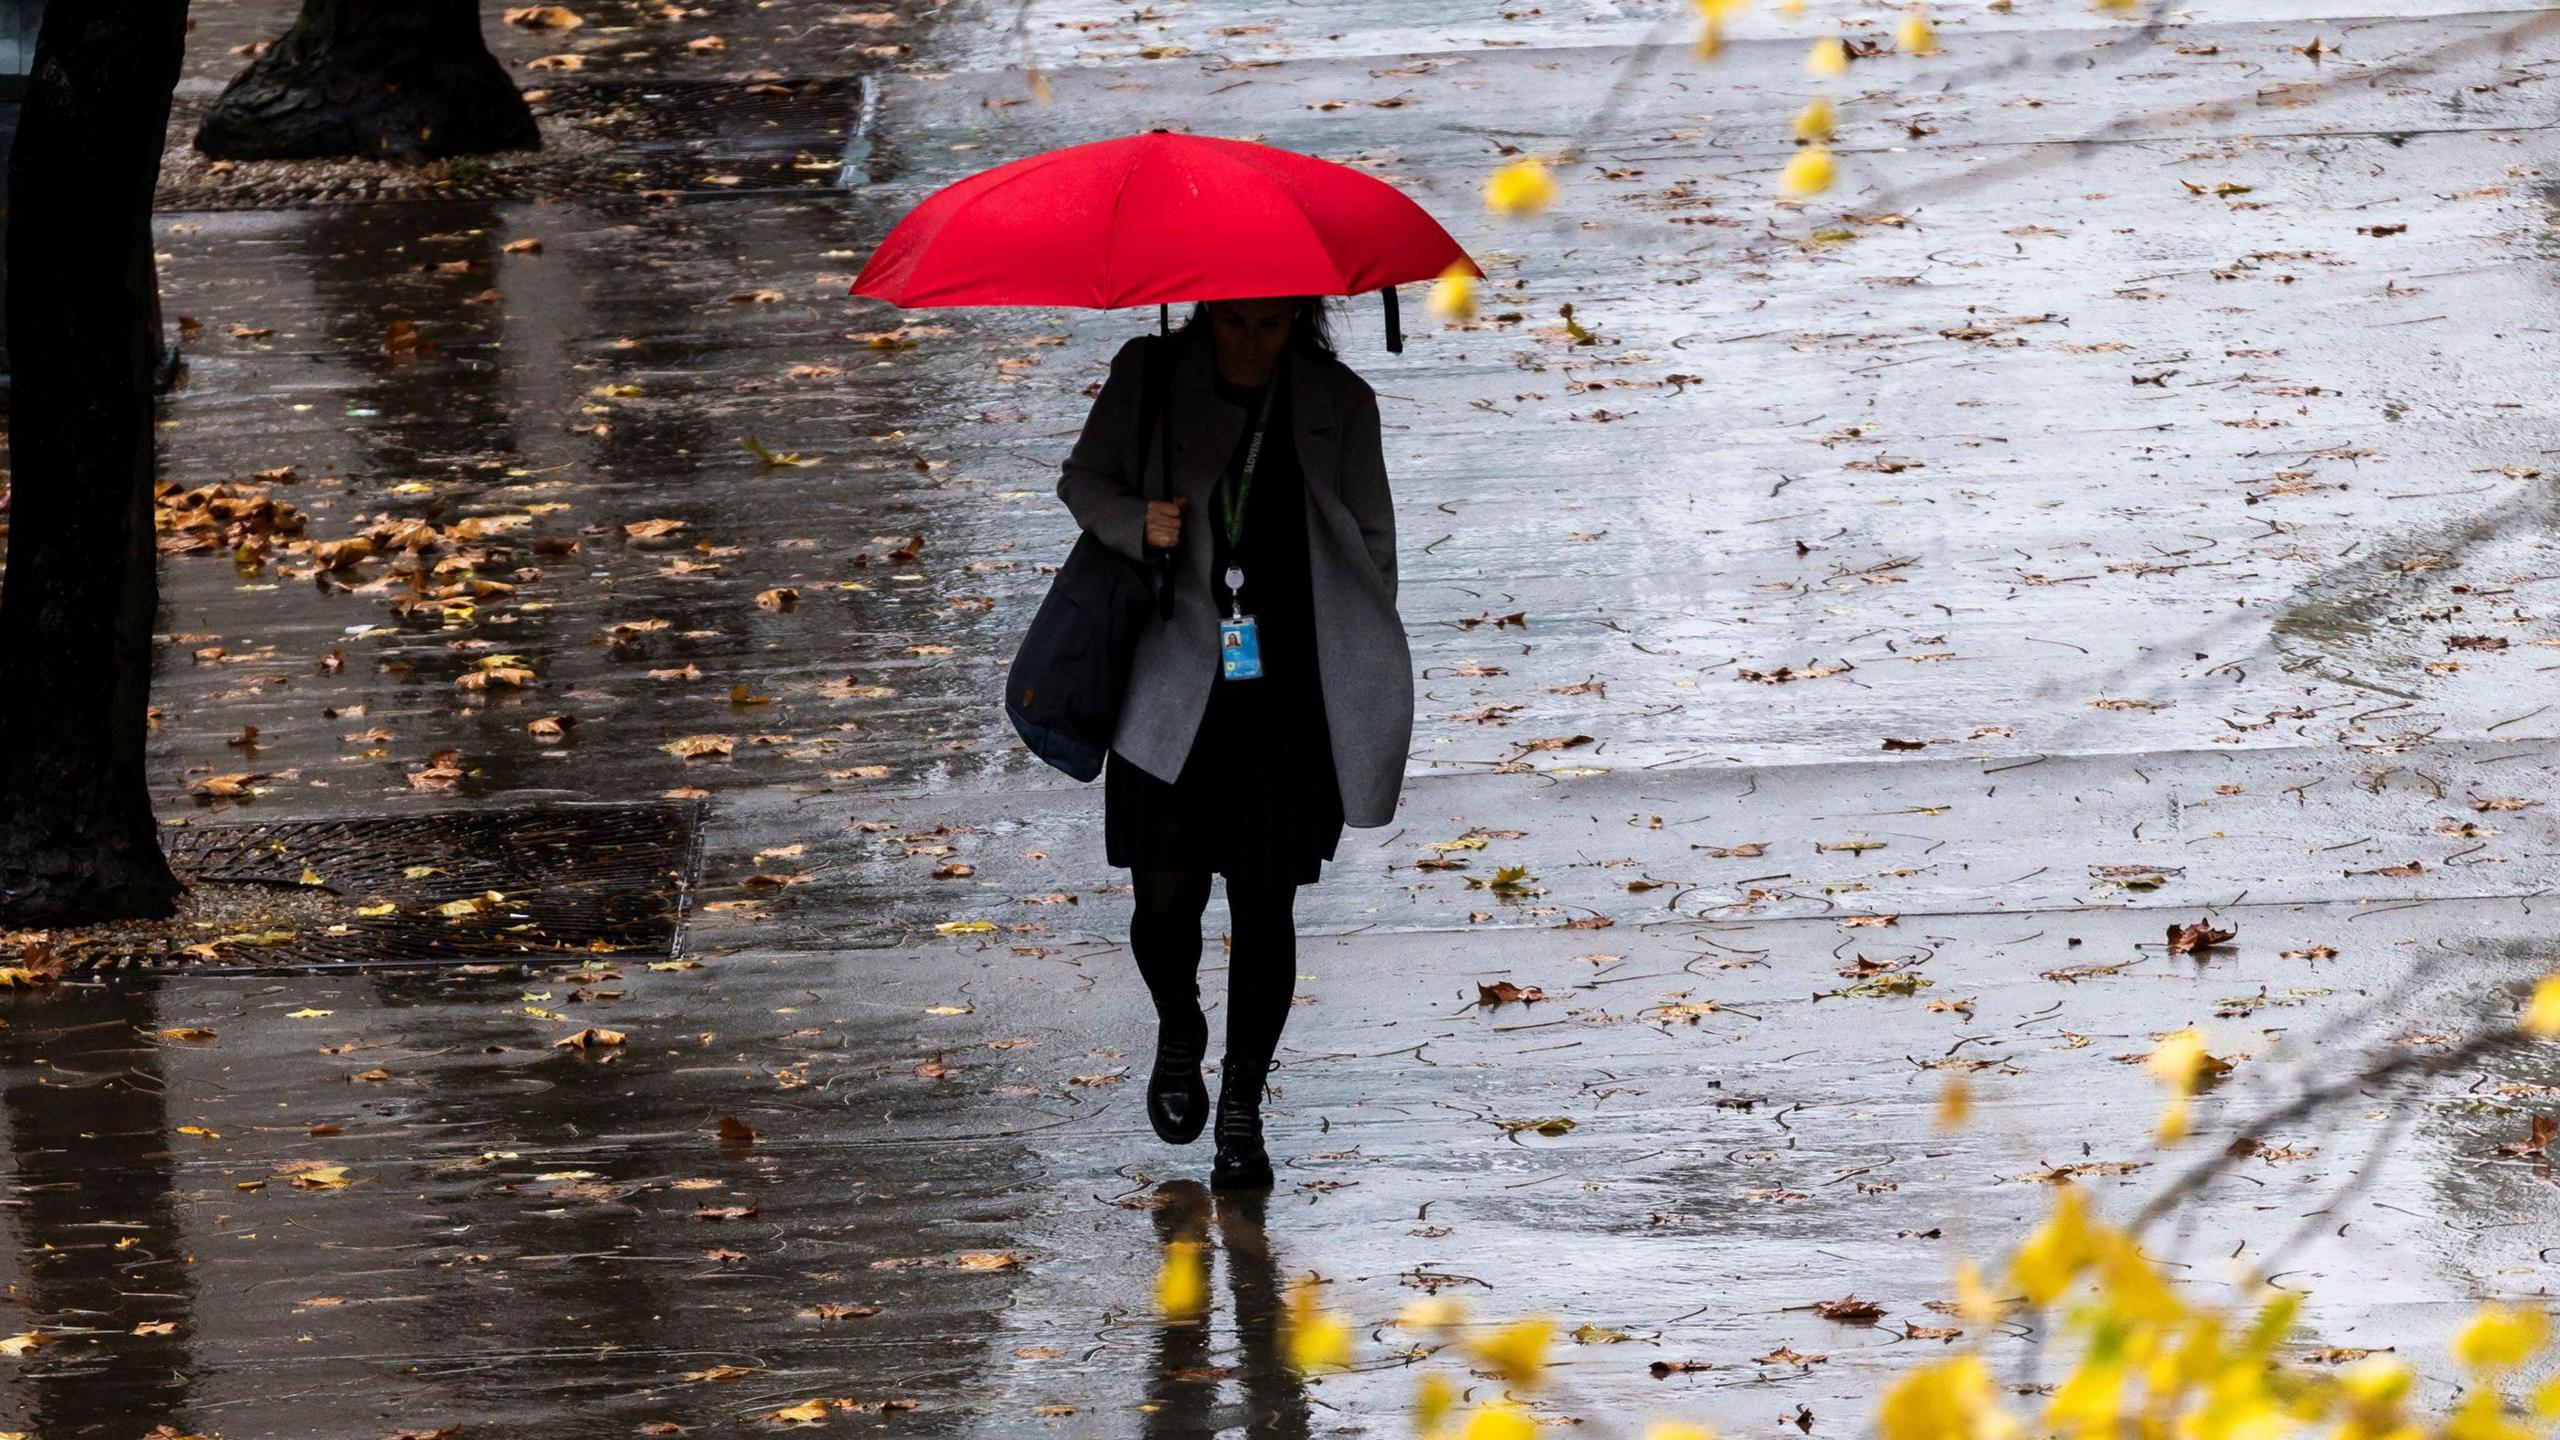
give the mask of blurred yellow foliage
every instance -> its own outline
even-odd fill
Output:
[[[1789,160],[1780,177],[1780,192],[1790,198],[1805,198],[1822,193],[1830,187],[1836,175],[1836,163],[1828,150],[1817,145],[1800,150]]]
[[[1488,208],[1498,213],[1521,215],[1537,213],[1552,203],[1557,193],[1557,183],[1552,172],[1544,162],[1535,158],[1521,158],[1501,167],[1488,180],[1484,194]]]

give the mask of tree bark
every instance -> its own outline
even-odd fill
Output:
[[[228,86],[196,133],[195,148],[208,156],[227,159],[372,158],[416,163],[440,158],[539,147],[539,136],[530,109],[483,39],[475,0],[305,0],[295,25]]]
[[[54,3],[47,11],[10,164],[6,313],[13,372],[7,413],[13,488],[5,575],[0,577],[0,924],[41,925],[168,914],[179,890],[159,846],[144,770],[156,595],[153,495],[156,461],[154,374],[160,352],[150,212],[186,30],[186,0],[118,0],[111,4]]]

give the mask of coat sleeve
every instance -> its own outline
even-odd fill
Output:
[[[1135,560],[1146,560],[1144,476],[1130,471],[1131,440],[1140,425],[1146,340],[1138,339],[1125,344],[1112,361],[1108,376],[1064,465],[1057,490],[1081,527],[1114,550]]]
[[[1362,382],[1347,402],[1343,432],[1340,487],[1345,505],[1357,520],[1369,558],[1393,599],[1397,586],[1394,512],[1383,455],[1381,421],[1374,391]]]

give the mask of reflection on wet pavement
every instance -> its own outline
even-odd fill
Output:
[[[665,14],[616,0],[565,37],[491,24],[499,52],[555,86],[828,82],[773,141],[776,164],[837,164],[871,76],[877,149],[855,189],[728,184],[751,117],[697,153],[635,121],[629,191],[164,214],[168,311],[189,320],[190,383],[167,412],[166,476],[289,503],[304,534],[229,535],[165,561],[155,796],[175,823],[700,795],[712,811],[691,955],[427,976],[169,979],[5,1001],[14,1329],[53,1337],[9,1369],[0,1426],[49,1436],[762,1433],[784,1424],[944,1435],[1401,1433],[1413,1399],[1396,1312],[1425,1293],[1597,1327],[1563,1352],[1546,1413],[1620,1425],[1678,1412],[1738,1430],[1805,1407],[1838,1434],[1934,1342],[1954,1260],[1998,1251],[2068,1169],[2112,1204],[2151,1193],[2152,1037],[2194,1023],[2239,1064],[2206,1114],[2246,1114],[2368,1047],[2442,1047],[2547,964],[2552,712],[2543,707],[2547,262],[2538,40],[2379,84],[2287,91],[2491,33],[2512,17],[2386,5],[2316,74],[2295,50],[2324,16],[2284,0],[2126,46],[2094,16],[1948,16],[1949,49],[2039,62],[1937,89],[1904,60],[1863,61],[1837,211],[1767,201],[1800,91],[1796,30],[1761,16],[1715,72],[1669,64],[1636,91],[1546,219],[1500,225],[1475,199],[1495,148],[1560,138],[1674,4],[1303,6],[1272,14],[1045,5],[1035,44],[1059,101],[1029,105],[1004,4],[875,26],[802,1]],[[1049,487],[1106,356],[1151,315],[886,312],[842,293],[873,238],[931,187],[1005,156],[1165,122],[1323,152],[1410,185],[1495,271],[1481,319],[1382,354],[1374,299],[1345,306],[1337,334],[1384,397],[1423,710],[1401,823],[1354,836],[1317,892],[1270,1125],[1282,1184],[1261,1206],[1206,1196],[1206,1155],[1158,1146],[1137,1111],[1150,1035],[1091,795],[1031,766],[991,704],[996,673],[1070,535]],[[2305,1343],[2430,1353],[2476,1294],[2526,1285],[2553,1234],[2541,1162],[2506,1154],[2560,1079],[2528,1050],[2425,1098],[2402,1133],[2386,1097],[2274,1137],[2161,1243],[2204,1286],[2255,1260],[2311,1291]],[[1364,1365],[1302,1382],[1279,1363],[1279,1297],[1311,1274],[1358,1324]],[[283,7],[199,4],[190,93],[214,85]],[[1205,1240],[1213,1304],[1196,1322],[1154,1314],[1160,1245]],[[2239,938],[2199,957],[2167,953],[2162,929],[2212,913]],[[1934,1135],[1938,1087],[1965,1074],[1983,1123]],[[1855,1291],[1886,1316],[1842,1325],[1807,1307]],[[2179,124],[2075,145],[2132,112]]]

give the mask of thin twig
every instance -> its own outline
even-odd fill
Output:
[[[2532,1039],[2517,1028],[2490,1029],[2441,1054],[2430,1055],[2408,1050],[2392,1054],[2328,1085],[2316,1086],[2244,1124],[2224,1148],[2190,1167],[2140,1207],[2128,1229],[2137,1234],[2253,1153],[2251,1148],[2263,1135],[2295,1122],[2337,1100],[2369,1086],[2410,1077],[2428,1080],[2492,1055],[2518,1048]]]

